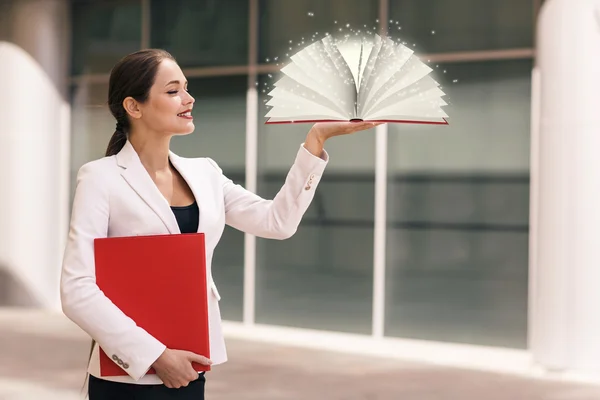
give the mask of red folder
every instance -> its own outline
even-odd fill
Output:
[[[103,238],[94,239],[96,280],[99,287],[110,300],[139,326],[170,348],[190,351],[210,358],[205,243],[204,234],[183,234]],[[100,372],[102,376],[117,376],[128,374],[100,348]],[[198,371],[208,371],[211,367],[193,363],[193,367]],[[156,374],[152,367],[147,374]]]

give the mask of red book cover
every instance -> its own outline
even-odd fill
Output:
[[[105,295],[122,311],[136,322],[135,323],[170,348],[190,351],[210,358],[209,337],[205,241],[204,233],[101,238],[94,240],[95,252],[96,282]],[[100,348],[100,371],[102,376],[119,376],[128,374]],[[194,363],[193,367],[198,371],[208,371],[211,367]],[[147,374],[156,374],[152,367]]]
[[[388,119],[372,120],[352,119],[354,120],[332,120],[328,119],[296,120],[273,121],[269,118],[264,124],[288,124],[309,123],[332,122],[361,122],[384,123],[392,123],[415,124],[422,124],[445,125],[449,125],[445,117],[434,121],[430,120],[420,120],[416,119],[412,120]]]

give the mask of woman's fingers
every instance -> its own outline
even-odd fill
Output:
[[[206,357],[192,352],[188,352],[188,357],[190,361],[200,363],[198,364],[207,365],[211,365],[212,361]]]
[[[328,122],[318,123],[314,126],[324,135],[325,138],[329,138],[335,136],[350,134],[360,131],[371,129],[379,125],[383,124],[383,122],[364,122]]]
[[[370,129],[382,124],[381,122],[377,123],[373,122],[363,122],[359,123],[350,123],[350,127],[352,132],[355,132]]]

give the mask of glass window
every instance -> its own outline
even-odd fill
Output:
[[[388,155],[388,209],[386,291],[386,335],[400,337],[518,348],[526,348],[527,329],[530,108],[530,86],[531,60],[520,60],[438,65],[435,74],[446,94],[450,126],[428,126],[390,125]]]
[[[261,323],[298,327],[370,334],[372,316],[374,180],[374,129],[353,135],[333,138],[325,144],[331,158],[310,206],[293,238],[281,241],[257,239],[256,302],[256,322]],[[264,125],[266,110],[264,104],[265,96],[261,91],[259,118],[259,144],[258,193],[265,198],[273,198],[281,187],[298,151],[312,124],[282,125]],[[258,84],[260,88],[269,79],[263,76]]]
[[[0,41],[10,41],[11,37],[11,23],[12,15],[11,17],[12,9],[11,11],[12,5],[7,2],[0,1]]]
[[[72,4],[72,38],[73,50],[72,74],[77,75],[87,73],[109,73],[114,64],[120,59],[128,54],[139,50],[141,45],[141,4],[139,0],[104,1],[102,2],[96,1],[74,0]]]
[[[172,138],[171,150],[184,157],[210,157],[223,169],[223,173],[237,183],[243,185],[245,178],[245,137],[247,76],[235,76],[233,77],[203,78],[189,78],[188,89],[196,101],[193,109],[195,132],[189,135]],[[221,296],[220,307],[224,319],[242,321],[243,317],[244,238],[244,233],[227,226],[213,256],[212,273]]]
[[[106,151],[108,143],[115,130],[116,121],[111,115],[107,104],[108,98],[108,84],[90,84],[83,81],[71,87],[72,118],[71,139],[71,189],[74,194],[77,172],[82,165],[90,161],[103,157]]]
[[[489,1],[473,0],[390,0],[390,35],[407,42],[411,46],[416,43],[415,51],[422,53],[428,53],[518,48],[533,47],[533,6],[531,1],[517,0],[493,0]]]
[[[248,29],[249,1],[243,0],[151,0],[151,46],[166,49],[174,55],[182,67],[191,67],[225,65],[243,65],[248,63]]]
[[[346,25],[350,23],[350,28],[359,29],[377,29],[377,24],[379,0],[299,0],[291,1],[269,0],[261,0],[260,5],[260,40],[259,63],[272,62],[275,56],[281,61],[288,58],[286,54],[290,56],[304,46],[300,42],[310,43],[312,36],[317,33],[317,38],[323,38],[327,32],[333,35]],[[288,48],[294,49],[292,54]]]

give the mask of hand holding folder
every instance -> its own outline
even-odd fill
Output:
[[[186,350],[210,358],[208,315],[208,285],[206,273],[205,238],[203,233],[188,234],[100,238],[94,241],[95,251],[96,283],[104,293],[121,311],[134,320],[136,324],[171,349]],[[116,355],[108,355],[101,348],[100,355],[100,368],[102,376],[117,376],[126,375],[125,366]],[[211,367],[193,362],[193,368],[197,371],[208,371]],[[147,374],[156,373],[152,367]]]

